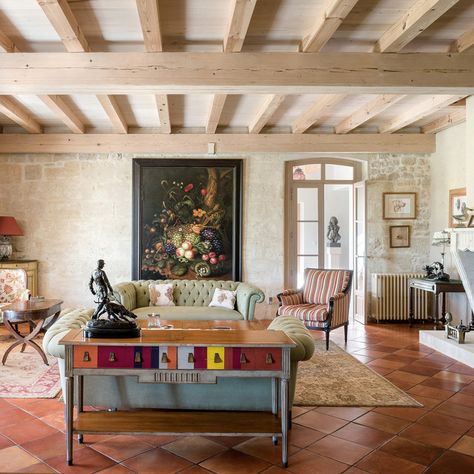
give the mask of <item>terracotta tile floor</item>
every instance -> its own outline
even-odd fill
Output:
[[[203,437],[137,436],[85,436],[85,445],[75,445],[75,467],[65,465],[65,452],[62,416],[64,407],[59,399],[47,400],[0,399],[0,472],[124,473],[137,472],[170,473],[268,473],[343,473],[351,474],[370,473],[474,473],[474,370],[418,344],[418,329],[399,325],[351,325],[347,350],[364,363],[402,388],[423,404],[424,408],[295,407],[293,411],[293,426],[290,437],[289,469],[283,470],[280,465],[280,447],[273,447],[269,439]],[[330,338],[343,346],[343,330],[336,330]],[[319,332],[314,332],[314,338],[322,337]]]

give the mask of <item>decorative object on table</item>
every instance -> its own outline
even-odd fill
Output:
[[[446,252],[446,248],[450,245],[450,234],[448,231],[444,230],[440,231],[434,232],[431,245],[434,246],[439,246],[441,247],[441,251],[442,263],[444,269],[445,260],[444,260]]]
[[[410,226],[406,225],[402,225],[400,226],[389,226],[390,244],[390,248],[410,248]]]
[[[425,279],[435,280],[440,281],[449,281],[450,275],[444,272],[444,265],[440,262],[434,262],[430,265],[426,265],[423,269],[426,273]]]
[[[326,236],[328,240],[327,245],[329,247],[340,247],[341,245],[340,241],[341,239],[339,232],[340,227],[339,226],[337,217],[333,216],[332,216],[329,221],[328,227],[327,236]]]
[[[14,217],[8,216],[0,216],[0,260],[8,260],[11,256],[13,250],[10,238],[13,236],[22,236],[23,232],[16,221]]]
[[[223,280],[241,280],[241,200],[242,160],[163,160],[135,159],[133,168],[134,178],[134,188],[133,279],[198,279],[218,277]]]
[[[383,219],[416,219],[416,193],[412,192],[389,193],[385,192],[383,195]]]
[[[446,338],[456,340],[460,344],[465,343],[465,334],[471,330],[471,328],[464,325],[462,319],[458,327],[451,324],[453,319],[451,313],[447,312],[445,315],[445,319],[446,323],[445,326],[446,334]]]
[[[464,227],[469,217],[468,212],[466,187],[449,190],[448,227]]]
[[[98,337],[107,338],[124,338],[139,337],[140,333],[139,328],[134,320],[137,316],[118,302],[111,300],[116,299],[107,276],[104,270],[105,263],[103,259],[98,259],[97,267],[92,273],[89,282],[89,288],[93,295],[97,297],[95,300],[97,307],[91,319],[87,324],[84,333],[85,337],[94,338]]]

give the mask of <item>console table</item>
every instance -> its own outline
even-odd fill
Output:
[[[290,350],[296,344],[282,331],[242,329],[213,329],[207,320],[200,329],[200,321],[192,321],[193,329],[142,330],[140,338],[120,339],[85,339],[82,329],[74,329],[68,332],[59,343],[65,346],[66,404],[66,425],[67,463],[72,466],[73,459],[72,436],[77,433],[80,444],[84,434],[146,434],[252,436],[271,436],[275,444],[278,436],[282,438],[282,464],[286,467],[288,463],[288,450]],[[218,377],[263,377],[272,379],[272,412],[143,410],[133,411],[83,411],[83,375],[136,376],[139,382],[177,384],[215,384]],[[76,386],[77,394],[77,416],[73,419],[74,392]],[[278,420],[278,399],[281,414]],[[242,328],[242,324],[236,324],[235,328]]]
[[[454,280],[444,281],[425,279],[409,279],[408,283],[409,287],[409,321],[411,326],[414,320],[414,290],[417,289],[431,293],[434,295],[433,300],[433,310],[434,330],[438,329],[440,322],[445,322],[444,316],[446,312],[446,293],[459,292],[465,292],[463,284],[460,280]],[[442,293],[442,315],[439,319],[439,297]]]

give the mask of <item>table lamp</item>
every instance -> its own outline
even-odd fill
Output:
[[[437,231],[439,232],[434,232],[432,239],[432,246],[441,246],[442,248],[441,254],[443,269],[444,267],[444,258],[446,251],[446,246],[450,244],[450,233],[447,231]]]
[[[16,221],[14,217],[8,216],[0,216],[0,260],[7,260],[11,257],[12,253],[12,246],[10,238],[12,236],[19,236],[23,235],[23,232]]]

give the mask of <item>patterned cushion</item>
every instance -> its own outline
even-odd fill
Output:
[[[0,304],[7,304],[18,300],[23,299],[27,285],[27,277],[26,272],[22,269],[4,269],[0,271]]]
[[[328,314],[327,307],[326,305],[306,304],[301,304],[295,305],[282,306],[278,308],[278,315],[292,316],[297,318],[304,322],[317,322],[315,321],[323,322],[327,320]]]
[[[302,292],[298,292],[287,294],[286,295],[284,291],[280,296],[281,300],[281,304],[284,306],[289,305],[293,305],[302,304],[303,302],[303,294]]]
[[[304,302],[319,305],[328,305],[330,297],[345,290],[349,282],[351,272],[342,270],[330,270],[332,271],[322,270],[310,269],[305,272],[305,280],[303,292],[303,298]]]

